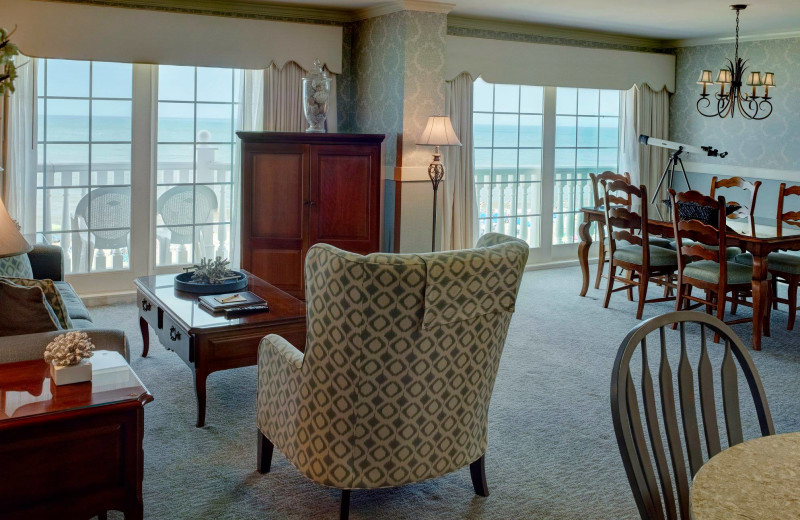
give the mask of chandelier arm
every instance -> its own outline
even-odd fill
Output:
[[[703,107],[707,109],[711,107],[711,100],[707,97],[702,97],[697,100],[696,107],[698,111],[702,116],[710,118],[715,117],[719,117],[719,112],[713,113],[705,113],[701,106],[701,102],[705,101],[705,107]]]

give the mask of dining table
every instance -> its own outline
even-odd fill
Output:
[[[692,520],[770,519],[785,518],[800,518],[800,432],[755,438],[721,451],[705,463],[695,475],[690,492],[690,511]]]
[[[753,309],[751,346],[755,350],[761,350],[763,335],[770,332],[764,328],[763,318],[769,304],[769,291],[768,254],[778,251],[800,251],[800,227],[784,222],[779,227],[777,217],[772,219],[756,217],[752,219],[728,219],[727,224],[729,231],[727,237],[728,247],[738,247],[753,255],[753,271],[751,285],[752,291]],[[605,215],[603,206],[581,207],[583,218],[578,230],[580,241],[578,248],[578,258],[582,273],[582,284],[580,296],[586,296],[590,282],[589,263],[589,250],[593,241],[591,227],[594,222],[599,226],[605,226]],[[671,220],[667,221],[656,218],[648,218],[648,234],[669,238],[674,238],[673,224]]]

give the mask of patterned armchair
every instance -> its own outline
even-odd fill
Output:
[[[483,459],[487,446],[488,406],[529,249],[524,241],[495,233],[482,236],[476,249],[424,254],[387,254],[355,255],[324,244],[312,246],[306,258],[307,336],[305,355],[278,335],[265,336],[259,347],[257,421],[259,432],[258,467],[261,474],[269,471],[274,445],[307,477],[321,485],[342,489],[341,518],[348,518],[350,490],[398,486],[437,477],[469,465],[476,494],[488,496]]]

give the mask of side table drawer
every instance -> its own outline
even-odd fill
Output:
[[[194,363],[194,354],[191,336],[171,319],[170,317],[165,314],[163,316],[163,328],[157,331],[160,340],[163,346],[168,350],[172,350],[186,363]]]
[[[137,304],[139,312],[139,316],[144,318],[153,329],[157,330],[161,325],[158,320],[158,307],[146,296],[141,291],[137,291]]]

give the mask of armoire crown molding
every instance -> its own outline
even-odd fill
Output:
[[[353,21],[367,19],[403,11],[412,11],[448,14],[456,5],[450,3],[432,2],[421,0],[394,0],[396,1],[382,3],[366,8],[356,10],[353,14]]]

